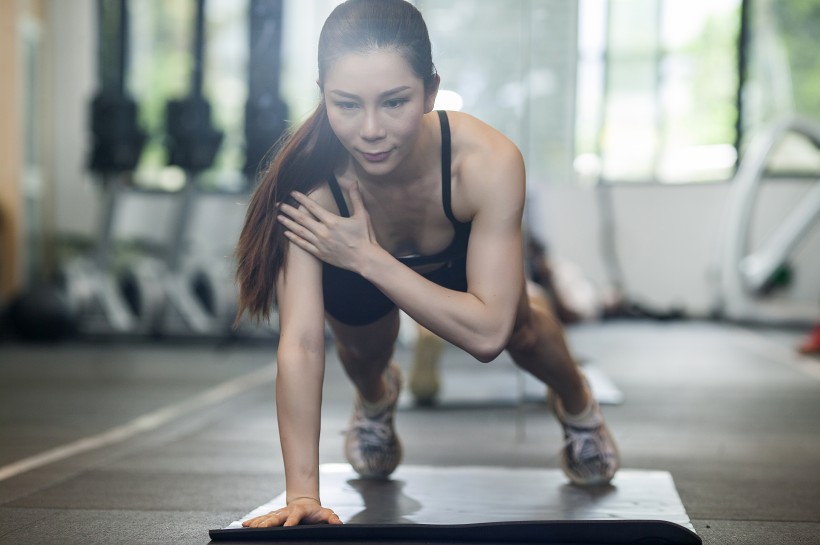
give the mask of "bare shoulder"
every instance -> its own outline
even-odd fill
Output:
[[[451,124],[452,137],[454,149],[462,159],[472,162],[482,162],[486,165],[490,165],[495,162],[515,162],[522,161],[519,149],[508,137],[490,125],[471,115],[461,112],[448,112],[448,118]]]
[[[491,203],[500,204],[499,199],[514,208],[523,206],[525,182],[524,161],[519,149],[509,138],[493,127],[473,116],[460,112],[449,112],[447,117],[450,121],[453,147],[453,165],[464,200],[474,214],[484,204]]]
[[[310,197],[328,211],[338,214],[339,210],[331,190],[328,182],[324,182],[308,193]]]

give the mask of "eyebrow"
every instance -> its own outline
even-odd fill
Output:
[[[412,87],[404,85],[384,92],[379,95],[382,98],[401,92],[410,89]],[[339,90],[331,90],[330,93],[338,95],[346,98],[357,99],[361,99],[358,95]]]

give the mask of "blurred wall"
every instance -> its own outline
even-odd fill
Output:
[[[615,185],[611,189],[614,218],[614,236],[627,294],[640,302],[661,308],[680,306],[695,314],[708,314],[716,297],[719,240],[722,232],[731,189],[730,183],[672,185],[630,184]],[[578,263],[598,286],[608,286],[609,276],[599,248],[601,238],[599,206],[594,187],[575,184],[551,184],[548,190],[548,223],[554,252]],[[771,180],[761,192],[749,241],[752,247],[759,247],[808,190],[812,181]],[[779,297],[816,310],[816,316],[820,319],[820,227],[816,224],[809,236],[798,247],[791,261],[795,274],[792,284],[779,293]]]
[[[16,22],[18,17],[18,5],[14,2],[2,1],[0,5],[0,75],[4,81],[0,88],[0,119],[4,120],[0,125],[0,302],[10,296],[12,291],[19,282],[20,275],[18,268],[21,246],[19,242],[20,202],[21,198],[19,184],[20,172],[19,119],[17,106],[19,99],[19,71]]]
[[[48,130],[49,109],[43,102],[44,90],[50,85],[47,72],[49,37],[44,20],[48,11],[45,0],[5,1],[0,3],[0,103],[0,206],[0,303],[4,302],[25,286],[26,280],[43,266],[43,248],[39,243],[31,246],[30,242],[47,238],[53,231],[51,222],[43,216],[43,211],[51,209],[52,198],[47,186],[48,176],[48,147],[42,135]]]
[[[48,97],[54,113],[52,139],[57,207],[55,213],[55,220],[59,233],[91,233],[95,227],[99,211],[96,190],[86,166],[90,147],[90,124],[89,103],[94,94],[96,82],[96,23],[97,17],[95,0],[48,0],[48,32],[51,37],[52,72],[54,84]]]

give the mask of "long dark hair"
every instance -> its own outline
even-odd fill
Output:
[[[346,151],[333,132],[322,100],[311,116],[277,145],[277,151],[251,198],[236,250],[237,264],[236,276],[240,291],[237,320],[247,311],[254,318],[268,320],[273,302],[276,279],[286,260],[288,243],[283,228],[276,219],[280,202],[291,202],[290,191],[308,193],[326,181],[335,169],[341,166],[348,156]],[[422,79],[428,92],[434,87],[436,79],[427,27],[419,11],[405,0],[348,0],[335,8],[325,22],[320,35],[318,53],[319,86],[323,88],[325,74],[334,61],[347,53],[362,53],[378,49],[392,49],[403,55],[417,76]]]

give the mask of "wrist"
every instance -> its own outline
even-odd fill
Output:
[[[297,501],[307,500],[312,501],[320,505],[322,505],[320,501],[317,497],[309,496],[295,496],[297,497],[290,498],[290,497],[286,499],[286,504],[289,505]]]
[[[386,259],[391,259],[392,255],[380,246],[374,245],[370,251],[365,256],[359,269],[358,273],[367,280],[372,282],[377,275],[377,271],[381,269]]]

